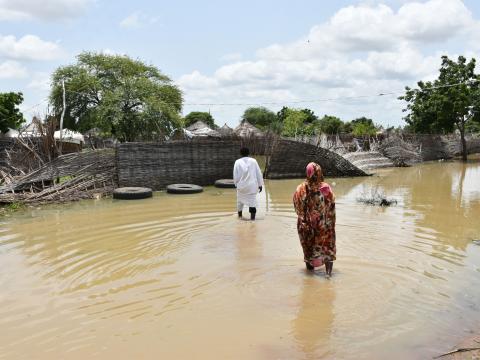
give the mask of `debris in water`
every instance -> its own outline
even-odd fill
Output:
[[[397,200],[393,198],[389,198],[382,192],[377,189],[379,188],[372,188],[370,194],[363,192],[357,199],[357,201],[366,204],[370,205],[383,206],[390,206],[395,205],[397,204]]]
[[[477,240],[473,240],[473,243],[476,245],[480,246],[480,239],[475,239]]]

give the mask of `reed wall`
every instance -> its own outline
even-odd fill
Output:
[[[158,190],[164,189],[167,185],[177,183],[187,183],[199,185],[212,185],[217,179],[232,178],[234,161],[239,157],[240,142],[236,141],[206,140],[204,141],[176,141],[161,143],[124,143],[119,145],[117,149],[117,166],[119,186],[143,186]]]

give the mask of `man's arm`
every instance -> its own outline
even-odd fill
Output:
[[[235,187],[240,179],[239,167],[237,161],[236,161],[234,165],[233,174],[233,178]]]
[[[260,191],[264,184],[263,177],[259,166],[257,161],[255,159],[255,169],[257,184],[260,190]]]

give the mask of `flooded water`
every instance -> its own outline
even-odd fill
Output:
[[[328,358],[355,359],[424,359],[448,350],[473,331],[480,332],[480,248],[471,241],[480,238],[480,163],[477,159],[465,165],[459,162],[429,163],[410,168],[387,169],[370,178],[330,179],[337,197],[337,258],[332,279],[325,279],[323,269],[312,275],[305,272],[290,198],[299,180],[268,181],[259,198],[259,220],[254,223],[235,218],[235,190],[208,188],[203,194],[187,195],[155,194],[154,198],[136,201],[100,200],[32,209],[0,219],[0,359],[309,359]],[[399,201],[397,207],[381,208],[360,204],[355,200],[363,193],[370,193],[374,188]]]

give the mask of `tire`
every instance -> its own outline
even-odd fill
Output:
[[[215,181],[215,187],[220,188],[235,188],[235,183],[234,185],[233,179],[222,179]]]
[[[152,197],[152,191],[150,188],[136,187],[121,187],[123,188],[118,188],[113,191],[113,198],[115,199],[130,200],[139,199],[143,199]]]
[[[176,194],[188,194],[199,193],[203,191],[203,187],[197,185],[191,184],[172,184],[167,186],[167,193]]]

